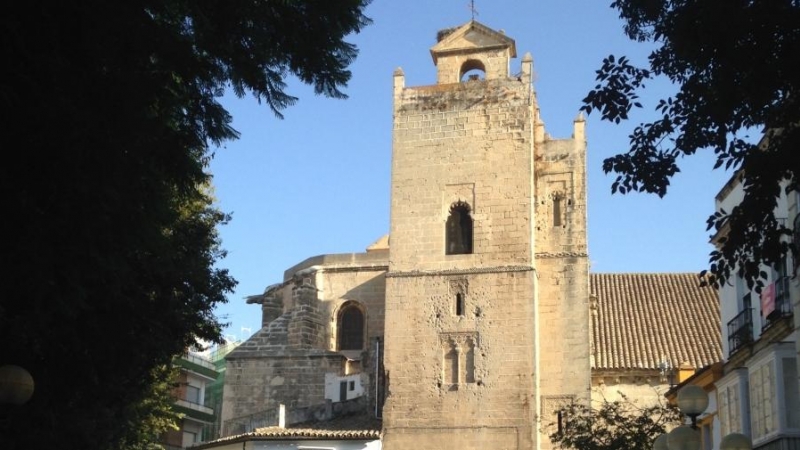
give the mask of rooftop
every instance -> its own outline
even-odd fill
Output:
[[[700,286],[700,279],[696,273],[620,273],[616,274],[590,274],[590,283],[592,307],[592,369],[658,369],[660,363],[668,362],[674,367],[686,362],[698,369],[722,360],[719,300],[715,288]]]
[[[328,421],[299,423],[283,428],[275,426],[271,427],[259,428],[252,432],[226,437],[213,441],[203,443],[191,448],[200,450],[224,444],[257,440],[291,440],[295,439],[314,440],[373,440],[380,439],[381,427],[381,421],[369,414],[362,413],[340,416]]]

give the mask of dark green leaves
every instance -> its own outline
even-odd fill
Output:
[[[780,241],[788,230],[772,216],[781,192],[796,192],[798,184],[800,125],[800,3],[790,0],[733,2],[725,0],[616,0],[611,5],[625,22],[625,32],[633,40],[654,42],[658,47],[650,54],[647,69],[634,67],[624,58],[606,57],[597,73],[597,84],[584,100],[583,111],[600,111],[602,119],[617,123],[627,119],[632,108],[641,106],[637,99],[645,80],[655,75],[665,76],[679,89],[675,96],[658,101],[654,108],[661,118],[637,126],[631,134],[629,150],[604,161],[604,171],[618,175],[612,186],[613,193],[644,192],[665,196],[672,176],[679,171],[678,159],[702,151],[714,151],[717,157],[715,168],[744,172],[745,199],[729,214],[710,217],[708,226],[718,229],[725,223],[727,238],[717,241],[720,246],[711,256],[711,271],[716,282],[723,282],[735,271],[753,285],[760,275],[759,264],[773,265],[784,259],[789,248]],[[767,136],[756,143],[763,132]]]
[[[0,311],[0,361],[21,365],[32,373],[37,387],[31,402],[19,411],[0,408],[0,433],[3,449],[32,448],[141,449],[172,421],[166,397],[171,359],[200,340],[219,340],[222,325],[213,313],[236,283],[219,264],[224,255],[216,231],[229,217],[215,208],[210,192],[209,147],[237,137],[230,114],[217,101],[229,86],[239,95],[251,93],[278,114],[297,100],[285,91],[285,76],[296,76],[324,95],[340,98],[351,74],[347,69],[357,50],[344,40],[370,22],[362,13],[367,1],[347,0],[334,2],[276,1],[226,2],[208,1],[88,1],[76,2],[11,2],[0,16],[0,54],[4,61],[0,103],[8,113],[2,126],[9,148],[0,167],[0,181],[9,218],[1,246],[4,294]]]
[[[628,118],[628,113],[633,106],[641,107],[640,103],[634,100],[638,99],[636,89],[644,86],[644,81],[650,77],[649,71],[637,68],[631,65],[625,56],[617,60],[611,55],[603,60],[603,65],[597,72],[596,80],[599,82],[583,101],[585,105],[580,109],[589,113],[593,110],[600,110],[603,119],[618,123]]]
[[[675,408],[660,405],[648,406],[640,406],[623,397],[622,400],[611,402],[605,400],[596,408],[577,403],[566,406],[559,411],[561,422],[560,429],[557,423],[544,424],[551,440],[557,448],[565,450],[631,450],[650,449],[656,437],[664,433],[668,426],[680,423],[680,414]]]

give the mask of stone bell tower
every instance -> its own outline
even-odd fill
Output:
[[[406,87],[402,70],[394,73],[394,120],[389,271],[386,276],[386,355],[388,395],[384,409],[384,449],[531,449],[550,446],[541,428],[558,405],[589,396],[589,331],[585,204],[585,143],[582,118],[576,121],[573,139],[553,140],[545,135],[531,83],[533,59],[526,53],[517,74],[511,75],[509,65],[517,50],[512,39],[475,21],[441,33],[431,52],[438,71],[437,85]],[[538,268],[540,259],[548,274]]]
[[[386,275],[385,363],[388,395],[384,409],[384,449],[531,449],[550,446],[541,430],[558,404],[590,396],[589,331],[585,204],[585,143],[582,118],[576,121],[573,139],[553,140],[545,135],[531,83],[533,59],[526,53],[516,74],[510,74],[510,61],[517,56],[514,40],[473,20],[462,26],[439,33],[439,42],[430,50],[438,72],[436,85],[405,87],[402,69],[394,73],[394,119],[389,270]],[[540,261],[548,268],[545,274],[537,267]]]

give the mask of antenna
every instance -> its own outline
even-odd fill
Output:
[[[658,365],[660,373],[660,379],[663,383],[668,381],[670,386],[674,385],[673,384],[673,368],[671,363],[665,355],[662,355],[661,360]]]

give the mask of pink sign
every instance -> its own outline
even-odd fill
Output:
[[[761,316],[766,317],[770,315],[775,309],[775,284],[771,283],[763,288],[761,294]]]

